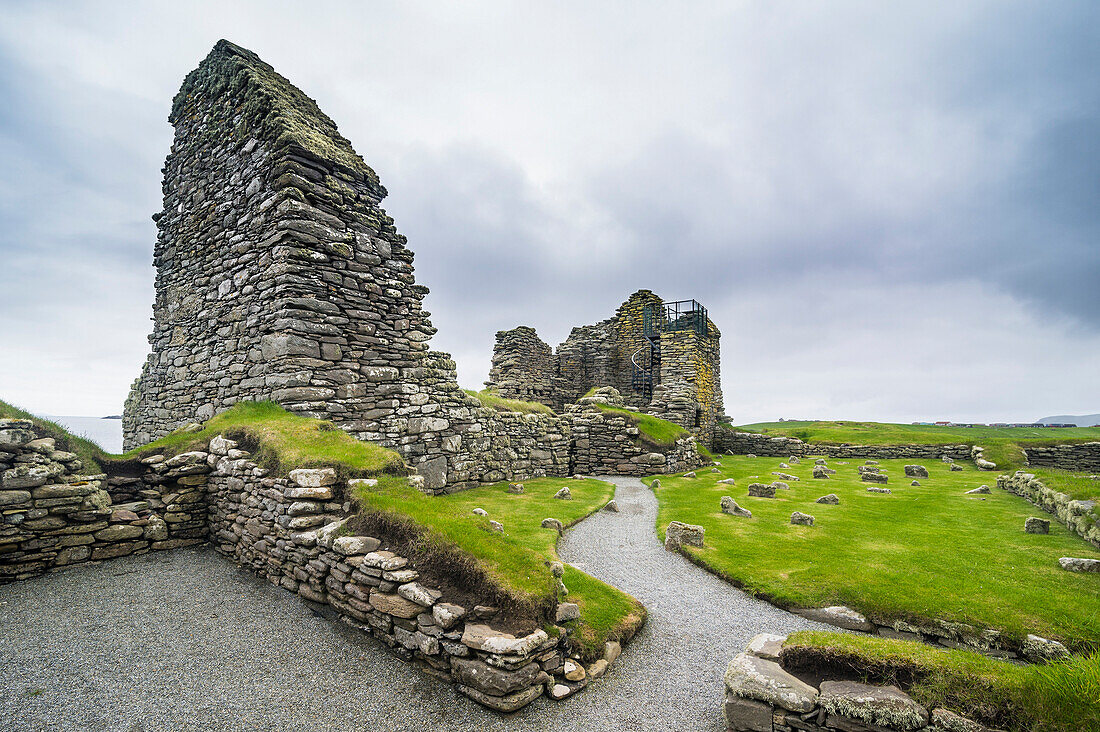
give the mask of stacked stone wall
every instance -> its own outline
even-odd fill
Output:
[[[84,563],[201,543],[206,536],[205,495],[206,455],[186,454],[127,471],[136,475],[81,474],[84,467],[75,454],[57,449],[55,440],[40,433],[30,420],[0,420],[0,577],[0,582],[22,579]]]
[[[688,471],[707,462],[699,454],[694,437],[686,437],[669,446],[658,446],[646,443],[637,427],[626,416],[602,411],[591,405],[577,404],[566,408],[572,432],[572,469],[575,474],[588,475],[619,475],[642,476]]]
[[[834,458],[897,459],[939,459],[946,457],[956,460],[969,460],[972,455],[972,446],[963,444],[951,445],[921,445],[917,444],[895,445],[833,445],[804,442],[796,438],[741,432],[720,426],[715,432],[714,449],[716,453],[740,455],[751,454],[770,457],[786,457],[792,455],[817,455]]]
[[[1000,475],[997,480],[998,487],[1022,497],[1056,517],[1058,521],[1096,547],[1100,549],[1100,511],[1096,500],[1076,500],[1064,493],[1049,487],[1033,474],[1017,470],[1013,475]],[[1100,494],[1100,483],[1097,490]]]
[[[494,387],[503,398],[538,402],[560,411],[563,405],[556,391],[554,382],[558,372],[558,358],[551,347],[540,339],[531,327],[521,326],[514,329],[497,333],[488,385]]]
[[[1100,473],[1100,442],[1090,442],[1044,447],[1028,447],[1024,450],[1028,466],[1045,467],[1077,472]]]

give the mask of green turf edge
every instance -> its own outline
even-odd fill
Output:
[[[602,412],[625,416],[627,420],[638,428],[643,441],[653,446],[666,448],[674,445],[677,440],[690,436],[690,432],[679,425],[655,416],[615,406],[600,404],[593,404]]]
[[[944,649],[918,642],[886,639],[872,636],[816,631],[798,631],[789,636],[780,655],[783,665],[791,669],[836,670],[842,673],[853,673],[869,683],[898,685],[927,708],[944,707],[980,722],[1015,732],[1077,732],[1083,730],[1100,730],[1100,654],[1037,665],[1018,665],[966,650]]]
[[[479,391],[468,389],[463,390],[466,394],[478,400],[482,406],[503,412],[513,412],[527,414],[539,414],[554,415],[553,410],[548,406],[538,402],[510,399],[504,398],[494,389],[487,389]]]
[[[550,625],[550,614],[559,601],[577,603],[581,611],[581,619],[563,624],[573,629],[573,638],[583,660],[591,661],[602,656],[606,641],[628,641],[646,620],[646,610],[638,600],[564,562],[563,580],[570,594],[559,598],[549,567],[551,561],[561,561],[556,550],[558,539],[555,531],[550,555],[524,544],[513,534],[496,534],[488,528],[491,516],[509,526],[509,514],[490,499],[493,491],[499,493],[508,485],[507,481],[471,489],[449,496],[426,496],[396,478],[382,479],[376,487],[358,486],[355,495],[360,514],[399,515],[425,533],[411,548],[427,561],[454,552],[473,558],[479,571],[495,584],[502,596],[518,607],[533,609],[540,614],[545,625]],[[583,513],[564,524],[567,529],[597,512],[613,497],[614,485],[588,478],[586,482],[608,485],[608,490],[592,501]],[[461,502],[472,501],[489,508],[490,518],[463,514],[445,515],[449,497]],[[556,484],[560,479],[539,479]],[[535,481],[524,481],[529,487]],[[553,532],[540,527],[540,532]]]

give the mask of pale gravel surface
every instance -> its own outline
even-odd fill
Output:
[[[312,613],[299,599],[237,568],[210,549],[187,549],[120,559],[0,587],[0,730],[479,730],[720,730],[721,673],[755,633],[821,627],[751,598],[659,546],[655,535],[656,499],[636,478],[616,478],[619,513],[600,512],[568,532],[559,549],[563,559],[641,599],[649,611],[648,623],[605,677],[577,696],[555,704],[544,697],[509,718],[487,711],[440,682],[391,656],[376,641]]]

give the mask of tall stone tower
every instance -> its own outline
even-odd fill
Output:
[[[292,411],[333,420],[362,437],[394,445],[405,431],[410,414],[398,415],[403,407],[428,401],[415,384],[441,380],[454,393],[453,366],[443,353],[433,360],[426,345],[434,330],[420,304],[427,289],[414,283],[411,251],[380,204],[386,193],[375,174],[316,104],[255,54],[223,39],[186,79],[174,100],[169,120],[175,127],[174,141],[164,167],[163,210],[154,216],[159,231],[153,257],[157,271],[151,352],[127,402],[124,420],[125,446],[131,448],[161,436],[187,422],[203,420],[241,400],[276,400]],[[434,363],[443,375],[429,373]]]

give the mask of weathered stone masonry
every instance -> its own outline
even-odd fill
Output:
[[[720,332],[700,308],[671,321],[664,300],[649,290],[639,290],[618,308],[614,317],[593,325],[574,328],[567,339],[554,351],[528,325],[497,333],[490,377],[486,384],[507,398],[539,401],[560,412],[595,387],[614,387],[632,406],[690,429],[700,443],[711,446],[717,418],[723,408],[720,380]],[[639,380],[639,371],[649,374]]]
[[[170,113],[176,136],[164,168],[164,209],[154,217],[159,232],[153,256],[157,272],[151,352],[125,406],[124,433],[126,449],[145,444],[189,422],[200,422],[242,400],[273,400],[296,413],[329,420],[359,438],[398,450],[424,477],[427,491],[449,491],[504,479],[567,475],[570,468],[569,424],[556,416],[500,414],[460,390],[450,355],[429,350],[428,342],[435,330],[421,304],[427,289],[414,281],[411,251],[380,204],[386,193],[375,174],[311,100],[251,52],[222,40],[183,84]],[[524,354],[533,365],[546,353]]]

